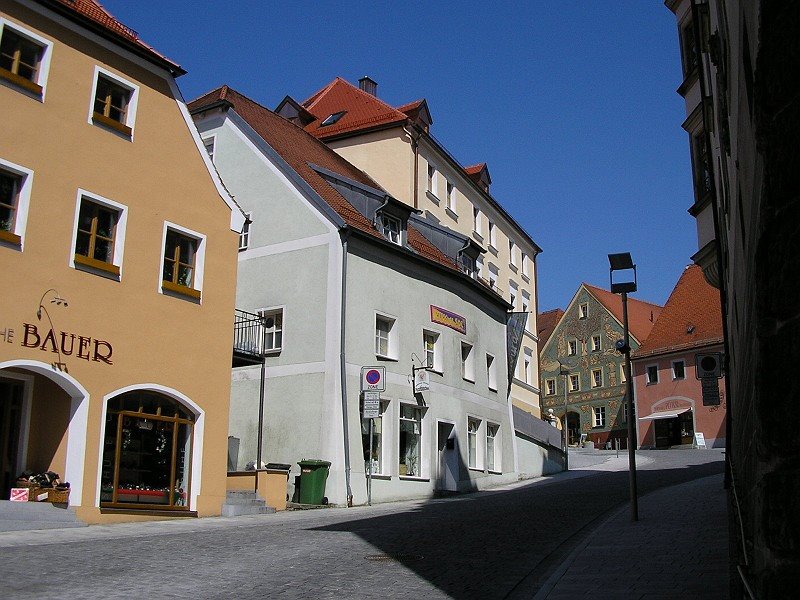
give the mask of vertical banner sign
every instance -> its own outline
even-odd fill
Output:
[[[515,369],[522,343],[523,333],[528,316],[528,312],[513,312],[509,314],[507,322],[507,354],[508,382],[507,395],[510,391]]]

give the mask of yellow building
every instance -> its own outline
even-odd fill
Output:
[[[152,49],[93,0],[45,0],[21,3],[3,0],[0,7],[0,206],[0,489],[5,498],[21,471],[54,471],[71,484],[69,503],[89,523],[154,517],[161,515],[219,515],[225,498],[226,456],[238,236],[245,219],[219,182],[174,81],[183,69]]]

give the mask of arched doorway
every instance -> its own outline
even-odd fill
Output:
[[[190,505],[193,442],[196,414],[179,401],[158,391],[137,389],[118,394],[107,401],[102,456],[100,506],[111,508],[155,508],[167,510],[188,510]]]
[[[53,471],[59,474],[62,480],[71,484],[70,506],[81,506],[82,499],[88,416],[88,391],[68,373],[53,369],[52,365],[30,360],[13,360],[0,363],[0,448],[2,455],[0,462],[0,491],[6,499],[8,491],[22,472],[28,470],[36,472]]]
[[[577,445],[580,437],[580,415],[576,412],[571,411],[567,413],[567,426],[569,445]]]

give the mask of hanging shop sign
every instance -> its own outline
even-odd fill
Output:
[[[413,376],[414,380],[414,392],[417,393],[424,391],[428,391],[430,387],[428,371],[423,368],[417,368],[414,372]]]
[[[15,343],[17,340],[22,347],[38,349],[42,351],[56,353],[61,359],[58,364],[62,364],[63,357],[73,356],[79,359],[113,365],[113,348],[110,342],[65,331],[57,332],[53,329],[41,330],[34,324],[24,323],[20,336],[13,328],[6,328],[0,331],[0,339],[8,343]]]
[[[466,318],[462,316],[442,308],[430,304],[431,322],[443,325],[457,331],[462,334],[467,334],[467,322]]]

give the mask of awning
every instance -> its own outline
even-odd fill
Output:
[[[649,415],[645,416],[639,418],[639,420],[655,420],[673,418],[679,415],[691,410],[691,408],[685,408],[667,411],[657,411]]]

